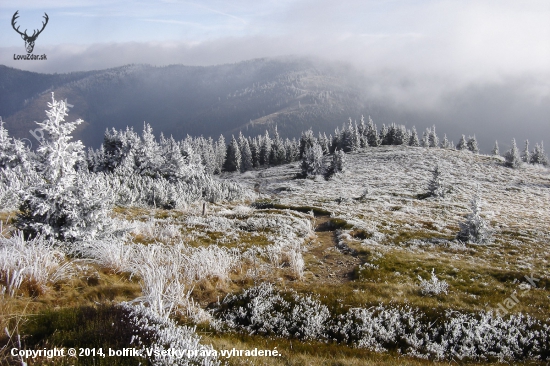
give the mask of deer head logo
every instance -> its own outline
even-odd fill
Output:
[[[39,34],[43,31],[47,24],[49,19],[47,14],[45,12],[45,22],[43,22],[42,29],[38,30],[34,30],[33,34],[31,36],[27,35],[27,30],[24,32],[19,31],[19,25],[16,29],[16,20],[19,16],[18,15],[18,11],[16,11],[12,18],[12,26],[15,31],[20,34],[22,38],[25,42],[25,46],[28,54],[33,52],[35,42]]]

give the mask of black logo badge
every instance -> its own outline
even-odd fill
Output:
[[[16,29],[16,20],[19,16],[18,15],[18,11],[16,11],[12,18],[12,26],[15,31],[20,34],[22,38],[25,42],[25,46],[28,54],[32,53],[34,48],[35,42],[39,34],[43,31],[47,24],[49,19],[47,14],[45,12],[45,22],[43,22],[42,29],[38,30],[34,30],[33,34],[31,36],[27,35],[27,30],[24,32],[19,31],[19,25]]]

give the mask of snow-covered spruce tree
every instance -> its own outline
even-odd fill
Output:
[[[14,138],[10,138],[7,129],[4,128],[4,122],[0,120],[0,169],[7,168],[14,168],[18,166],[25,169],[29,169],[30,167],[29,151],[21,141]]]
[[[323,159],[323,153],[321,147],[316,141],[313,146],[307,149],[302,160],[302,177],[314,177],[317,175],[323,175],[325,172],[325,167]]]
[[[259,163],[261,166],[265,166],[270,164],[270,156],[272,141],[269,135],[268,131],[266,131],[265,135],[262,139],[261,145],[260,146],[259,159]]]
[[[445,189],[442,175],[443,175],[439,165],[436,165],[432,172],[432,177],[428,184],[428,192],[427,194],[429,197],[444,198],[446,193]]]
[[[524,150],[521,155],[521,160],[526,163],[530,163],[531,158],[531,154],[529,150],[529,140],[525,140],[525,146]]]
[[[435,129],[435,125],[433,125],[433,126],[430,130],[430,132],[428,136],[429,147],[439,147],[439,139],[436,133]]]
[[[248,141],[240,132],[238,142],[240,151],[241,153],[241,159],[242,163],[241,166],[241,171],[244,172],[253,169],[253,161],[252,152]]]
[[[498,143],[498,141],[495,141],[495,144],[491,152],[493,156],[499,156],[500,154]]]
[[[301,133],[300,141],[299,154],[300,159],[302,159],[307,149],[313,146],[315,141],[316,141],[312,130],[310,129],[309,129]]]
[[[449,149],[453,147],[447,137],[445,133],[443,139],[441,142],[440,147],[443,149]]]
[[[511,149],[506,152],[505,156],[506,162],[506,166],[513,168],[519,168],[521,165],[521,160],[520,156],[516,143],[515,139],[512,140],[512,145]]]
[[[330,165],[327,170],[325,174],[325,176],[327,179],[334,175],[338,173],[343,172],[346,170],[346,154],[341,150],[336,150],[333,155]]]
[[[284,164],[285,160],[286,154],[284,147],[284,141],[280,138],[276,125],[275,127],[274,136],[271,147],[270,154],[270,163],[273,165],[279,165]]]
[[[70,142],[72,132],[83,121],[65,122],[64,120],[67,115],[67,108],[65,102],[55,100],[52,92],[52,102],[48,103],[47,120],[37,123],[45,132],[46,137],[41,143],[37,150],[37,169],[43,181],[27,190],[22,194],[22,202],[15,226],[24,231],[25,235],[33,237],[40,234],[47,238],[52,238],[60,240],[73,241],[100,236],[107,228],[109,224],[108,212],[110,207],[111,198],[110,189],[106,181],[99,175],[76,171],[75,166],[83,157],[83,146],[80,141]]]
[[[430,147],[429,138],[429,137],[431,133],[431,129],[427,128],[423,133],[423,135],[422,139],[420,143],[422,147],[428,148]]]
[[[482,201],[479,192],[478,192],[471,201],[471,212],[466,217],[466,221],[459,224],[460,230],[457,236],[457,239],[467,243],[486,244],[490,242],[492,237],[492,233],[488,226],[486,221],[481,216]]]
[[[418,147],[420,146],[420,143],[417,131],[415,127],[413,125],[411,136],[408,144],[409,146]]]
[[[224,170],[230,172],[236,171],[240,171],[241,163],[242,165],[242,160],[240,150],[236,140],[233,135],[230,143],[227,148],[226,160],[224,166]]]
[[[458,150],[465,150],[467,148],[467,144],[466,140],[465,135],[462,135],[461,139],[457,145],[456,148]]]
[[[475,135],[472,137],[473,136],[469,136],[467,143],[468,150],[475,154],[479,153],[479,149],[477,141]]]
[[[369,146],[373,146],[375,147],[380,146],[381,142],[378,133],[377,128],[370,116],[369,117],[369,121],[367,127],[366,133],[368,144]]]
[[[535,144],[535,147],[530,159],[530,163],[533,164],[539,164],[547,166],[549,165],[549,160],[544,151],[543,141],[539,144]]]

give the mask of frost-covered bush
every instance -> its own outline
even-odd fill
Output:
[[[281,294],[270,283],[262,283],[261,285],[245,290],[242,294],[226,296],[215,314],[218,320],[212,323],[219,329],[227,328],[240,331],[244,331],[250,334],[273,335],[296,338],[306,340],[321,339],[325,338],[325,324],[330,315],[327,307],[311,296],[303,296],[296,293]]]
[[[22,285],[26,284],[32,292],[42,293],[47,290],[47,285],[70,279],[78,271],[79,267],[67,259],[66,254],[55,248],[52,241],[41,236],[37,236],[31,239],[25,240],[22,232],[17,232],[9,238],[0,235],[0,286],[4,286],[8,295],[13,296]]]
[[[410,353],[414,351],[421,350],[424,343],[424,333],[426,329],[425,325],[421,322],[421,316],[418,311],[414,310],[408,306],[402,307],[387,307],[383,305],[378,306],[366,309],[364,308],[353,308],[336,318],[331,327],[331,335],[335,338],[360,348],[365,348],[379,352],[383,352],[390,348],[394,348],[398,347],[404,353]]]
[[[431,295],[448,294],[448,283],[445,281],[439,280],[435,274],[434,269],[432,269],[431,276],[431,280],[425,280],[419,276],[417,277],[420,281],[420,290],[423,295]]]
[[[236,330],[252,334],[273,335],[303,339],[326,341],[330,340],[380,352],[395,350],[400,353],[428,359],[467,359],[479,361],[496,358],[502,362],[514,360],[550,360],[548,348],[550,340],[550,319],[545,323],[520,313],[503,318],[490,311],[471,314],[449,310],[435,319],[430,319],[418,309],[408,306],[379,305],[367,308],[351,308],[347,312],[337,315],[315,298],[290,292],[279,292],[270,284],[264,283],[236,295],[228,295],[212,312],[215,318],[212,323],[218,330]]]
[[[134,305],[127,303],[123,303],[120,305],[127,313],[126,319],[133,331],[131,344],[137,348],[141,348],[143,357],[144,355],[152,365],[190,365],[217,366],[221,364],[218,360],[217,353],[211,346],[200,344],[200,337],[195,333],[197,328],[177,325],[172,319],[163,317],[142,304]],[[169,350],[177,350],[186,353],[181,358],[174,354],[166,352],[164,356],[161,352]],[[188,353],[187,350],[196,352]],[[151,352],[150,356],[147,351]]]
[[[465,221],[459,224],[460,230],[457,236],[457,239],[467,243],[486,244],[490,242],[492,238],[492,231],[490,230],[486,221],[481,215],[482,200],[478,192],[471,201],[471,211],[467,216]]]

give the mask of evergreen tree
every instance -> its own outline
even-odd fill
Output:
[[[346,154],[341,150],[336,150],[333,155],[331,162],[326,172],[325,173],[325,177],[328,178],[332,176],[337,173],[344,172],[346,169]]]
[[[498,143],[498,141],[495,141],[495,144],[492,150],[492,155],[495,156],[499,156],[500,154]]]
[[[325,172],[325,168],[323,159],[323,155],[321,147],[316,141],[313,146],[307,149],[302,160],[302,176],[307,177],[313,177],[317,175],[323,175]]]
[[[334,135],[332,138],[332,141],[330,149],[330,153],[333,154],[336,149],[340,149],[341,147],[341,133],[338,127],[336,127]]]
[[[457,145],[456,148],[458,150],[465,150],[467,148],[467,144],[466,140],[465,135],[462,135],[461,139]]]
[[[105,184],[97,174],[76,171],[75,166],[83,157],[83,144],[79,141],[71,142],[71,134],[83,121],[79,119],[73,122],[64,122],[67,115],[67,107],[64,101],[56,101],[52,92],[52,102],[48,103],[47,120],[37,123],[46,133],[46,137],[37,149],[38,169],[43,181],[23,192],[21,208],[16,221],[16,226],[28,236],[42,235],[47,238],[71,241],[94,238],[100,236],[109,226],[109,214],[112,196],[109,186]]]
[[[379,138],[380,142],[381,145],[385,145],[387,141],[387,137],[386,136],[388,133],[388,129],[385,124],[383,124],[379,134]]]
[[[441,148],[446,149],[450,149],[452,146],[445,133],[442,141],[440,145]]]
[[[20,166],[26,169],[30,169],[31,165],[29,157],[30,152],[21,141],[14,138],[10,138],[7,129],[4,128],[4,123],[0,118],[0,169],[7,168],[15,168],[16,166]]]
[[[533,164],[539,164],[547,166],[549,165],[549,160],[544,151],[543,141],[541,144],[535,144],[535,146],[530,162]]]
[[[369,146],[373,146],[375,147],[380,146],[381,142],[378,133],[377,128],[370,116],[369,115],[369,120],[366,133],[367,135],[367,141]]]
[[[277,126],[275,128],[274,137],[272,141],[271,149],[270,154],[270,161],[272,165],[280,165],[284,163],[286,155],[286,152],[284,148],[284,144],[278,133]]]
[[[487,223],[481,216],[482,200],[478,192],[471,201],[471,211],[467,216],[465,222],[459,224],[460,230],[457,236],[457,239],[467,243],[486,244],[490,242],[492,234],[488,227]]]
[[[152,131],[152,127],[148,124],[144,123],[144,129],[142,135],[142,141],[135,154],[135,160],[137,172],[143,176],[158,177],[161,165],[162,165],[162,154],[159,146]]]
[[[433,147],[432,148],[440,146],[439,145],[439,139],[436,133],[435,129],[435,125],[433,125],[433,126],[429,131],[428,139],[429,143],[429,147]]]
[[[343,127],[342,134],[342,138],[341,145],[344,152],[348,152],[357,151],[360,145],[359,138],[357,130],[357,126],[353,123],[350,117],[347,128]]]
[[[312,147],[315,141],[316,141],[312,130],[310,129],[309,129],[304,132],[302,132],[300,139],[300,149],[299,151],[300,155],[300,159],[302,159],[305,152],[308,148]]]
[[[226,155],[227,149],[224,136],[220,134],[220,136],[217,142],[216,141],[215,149],[216,163],[215,167],[214,174],[221,174],[224,164],[226,160]]]
[[[428,196],[439,198],[443,198],[445,195],[445,189],[443,181],[442,172],[439,166],[440,165],[436,165],[432,172],[432,177],[428,184]]]
[[[418,134],[415,127],[413,126],[411,135],[409,141],[409,146],[419,147],[420,145]]]
[[[475,135],[472,137],[473,136],[469,136],[467,143],[468,150],[476,154],[479,153],[478,143],[477,142]]]
[[[330,143],[325,133],[321,134],[321,132],[319,132],[319,134],[318,141],[322,148],[324,156],[330,154]]]
[[[421,142],[421,146],[429,149],[430,145],[429,137],[431,133],[431,129],[427,128],[423,133],[423,136]]]
[[[252,153],[247,139],[240,133],[239,135],[239,139],[238,143],[239,145],[239,149],[241,153],[241,158],[242,162],[241,167],[241,171],[244,172],[253,169],[253,164]]]
[[[519,168],[521,165],[521,160],[518,149],[516,145],[515,139],[512,140],[512,145],[511,149],[506,152],[505,156],[506,162],[506,166],[513,168]]]
[[[270,160],[271,148],[272,142],[270,137],[268,131],[266,131],[265,135],[262,139],[262,142],[260,147],[259,162],[260,166],[265,166],[270,164]]]
[[[360,123],[358,126],[357,130],[359,137],[360,142],[360,146],[361,148],[365,148],[369,146],[368,143],[367,132],[368,130],[366,125],[365,122],[364,116],[362,114]]]
[[[523,152],[521,156],[521,160],[526,163],[530,163],[531,159],[531,155],[529,149],[529,140],[525,140],[525,147]]]
[[[257,138],[249,138],[249,145],[251,153],[252,159],[253,167],[256,168],[260,166],[259,159],[259,155],[260,149]]]
[[[240,171],[241,167],[242,161],[240,150],[237,141],[233,135],[230,144],[227,146],[226,159],[224,166],[224,170],[228,172]]]

